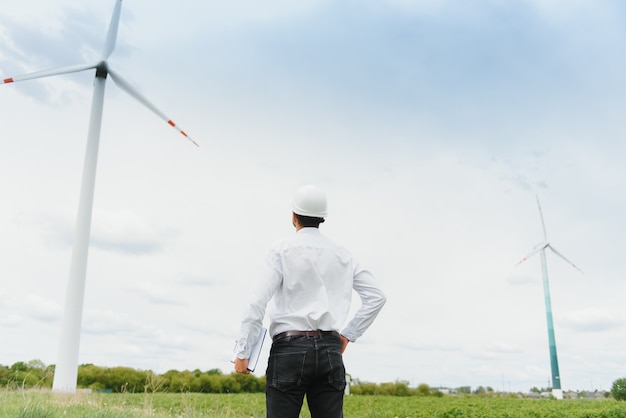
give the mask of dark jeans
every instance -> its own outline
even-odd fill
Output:
[[[340,341],[337,336],[303,336],[301,337],[287,337],[274,342],[271,348],[266,377],[266,405],[268,418],[297,418],[301,410],[305,393],[312,418],[341,418],[343,414],[343,396],[346,383]]]

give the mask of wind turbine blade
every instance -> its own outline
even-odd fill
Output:
[[[544,220],[541,207],[538,196],[536,196],[537,203],[540,215],[542,226],[544,238],[544,241],[547,241],[547,234]]]
[[[553,247],[550,245],[547,246],[556,254],[556,255],[560,257],[566,262],[576,269],[580,272],[584,274],[584,272],[578,267],[573,263],[566,258],[559,252]]]
[[[3,79],[3,84],[45,77],[63,74],[65,74],[83,71],[90,69],[96,68],[98,64],[85,64],[81,65],[62,67],[46,70],[25,74],[8,78]]]
[[[530,258],[532,256],[538,252],[542,249],[546,247],[543,246],[538,246],[521,260],[516,264],[516,266],[524,262]]]
[[[121,6],[122,0],[117,0],[115,6],[107,34],[104,47],[102,56],[102,60],[107,60],[113,51],[115,47],[119,25],[119,23],[121,12]]]
[[[186,138],[191,141],[194,145],[199,146],[187,133],[180,128],[169,118],[146,98],[137,91],[126,81],[117,73],[109,69],[108,72],[111,77],[116,84],[123,90],[133,97],[145,106],[151,110],[163,120],[167,122],[171,126],[182,134]]]

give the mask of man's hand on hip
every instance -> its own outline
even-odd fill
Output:
[[[341,346],[341,353],[343,354],[349,342],[349,341],[345,336],[341,335],[340,334]]]

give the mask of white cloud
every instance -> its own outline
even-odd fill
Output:
[[[19,315],[13,314],[9,314],[6,316],[0,317],[0,327],[15,328],[19,326],[21,322],[21,319]]]
[[[548,1],[536,0],[532,0],[529,2],[536,12],[544,18],[554,22],[568,23],[579,22],[582,20],[595,19],[605,22],[617,23],[615,16],[623,6],[620,2],[610,1],[597,2],[593,4],[583,0],[552,0]]]
[[[151,221],[149,214],[140,215],[127,210],[112,210],[110,211],[98,211],[94,216],[91,240],[95,248],[127,254],[136,255],[147,254],[161,251],[162,247],[167,244],[170,238],[175,236],[176,232],[160,226]]]
[[[61,307],[55,302],[49,300],[37,295],[29,295],[26,299],[24,306],[27,308],[27,314],[39,320],[47,322],[56,322],[60,319]]]
[[[142,282],[133,286],[133,290],[139,299],[146,300],[158,305],[177,305],[184,306],[185,304],[181,298],[171,286],[155,285],[154,283]]]
[[[47,323],[58,324],[60,320],[62,312],[61,306],[55,301],[38,294],[27,294],[12,298],[11,303],[12,309],[19,313],[11,316],[16,320],[20,318],[22,323],[26,320],[33,320]]]
[[[560,317],[560,324],[563,326],[579,332],[591,332],[618,331],[623,328],[625,323],[623,316],[604,309],[594,308],[588,308],[567,312]]]

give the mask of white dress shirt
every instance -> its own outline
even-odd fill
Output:
[[[246,307],[238,339],[234,351],[238,358],[244,359],[248,358],[260,330],[268,302],[272,299],[273,305],[269,313],[269,335],[273,336],[288,330],[312,330],[339,331],[346,321],[349,312],[353,288],[361,298],[361,306],[341,333],[351,341],[356,341],[372,323],[386,301],[386,297],[369,271],[360,266],[350,253],[321,234],[318,228],[301,228],[295,235],[273,245],[267,254],[265,267]]]

